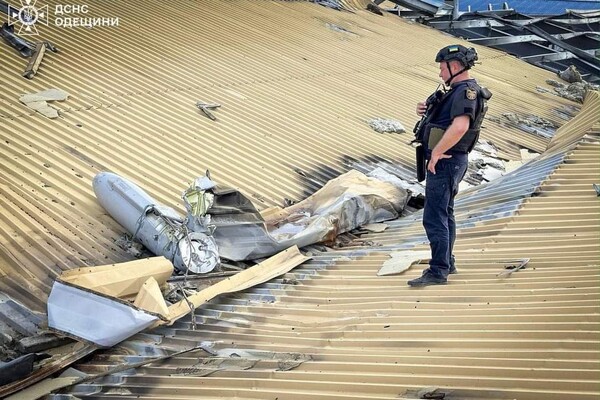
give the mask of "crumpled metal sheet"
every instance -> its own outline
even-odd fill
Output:
[[[405,206],[410,196],[408,191],[390,182],[367,176],[357,171],[352,170],[329,182],[321,189],[306,199],[287,208],[268,213],[265,220],[242,194],[226,193],[232,198],[227,202],[229,209],[219,208],[217,213],[210,209],[211,222],[215,227],[214,237],[217,243],[221,257],[236,261],[262,258],[276,253],[293,245],[300,247],[315,243],[330,241],[340,234],[351,230],[363,225],[397,218]],[[219,204],[221,197],[216,192],[215,203]]]

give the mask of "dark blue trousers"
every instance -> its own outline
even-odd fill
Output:
[[[455,262],[452,252],[456,236],[456,226],[454,214],[454,199],[458,191],[459,184],[466,172],[468,165],[468,154],[459,154],[447,159],[440,159],[435,167],[436,175],[427,170],[426,183],[425,204],[423,218],[423,223],[430,245],[432,254],[429,271],[438,277],[447,278],[450,267]]]

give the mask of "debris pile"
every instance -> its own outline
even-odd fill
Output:
[[[600,86],[583,81],[571,83],[567,85],[564,84],[555,80],[547,79],[546,83],[554,87],[554,91],[561,97],[568,99],[575,102],[582,103],[588,90],[600,90]]]
[[[402,211],[411,195],[401,182],[392,181],[387,177],[367,176],[357,171],[351,171],[331,181],[310,197],[284,209],[276,207],[259,212],[248,198],[235,189],[220,186],[213,182],[208,174],[195,180],[182,196],[188,215],[184,218],[171,208],[160,204],[132,182],[115,174],[106,172],[97,175],[92,183],[100,205],[135,238],[156,255],[162,255],[172,261],[175,269],[181,272],[204,273],[212,271],[220,262],[220,257],[233,261],[252,260],[269,256],[293,245],[303,247],[314,243],[332,241],[336,236],[362,225],[396,218]]]
[[[39,92],[26,94],[20,97],[19,100],[28,107],[51,119],[57,118],[59,115],[58,110],[47,103],[50,101],[63,101],[67,99],[69,95],[68,93],[60,89],[53,88]]]
[[[294,246],[260,263],[204,289],[185,297],[181,300],[171,304],[167,303],[166,282],[173,272],[173,265],[163,257],[158,257],[125,263],[94,267],[87,267],[66,271],[54,282],[48,301],[48,326],[56,332],[103,347],[110,347],[149,327],[170,324],[191,312],[196,308],[221,294],[243,290],[286,273],[309,258],[300,254],[298,248]],[[196,323],[193,315],[192,322]]]
[[[521,117],[514,113],[508,112],[502,114],[506,119],[526,132],[547,138],[553,137],[558,126],[556,123],[547,119],[538,116],[532,115]]]
[[[390,119],[376,118],[367,121],[370,127],[377,132],[382,133],[403,133],[407,131],[402,124],[398,121]]]
[[[18,36],[14,31],[14,25],[5,22],[0,28],[0,35],[8,45],[12,47],[19,52],[21,56],[25,57],[30,59],[22,75],[24,78],[31,79],[36,75],[44,57],[46,50],[49,50],[57,54],[58,49],[48,41],[41,41],[33,43]],[[9,6],[8,7],[8,13],[16,11]],[[30,8],[28,0],[26,8]],[[36,18],[40,17],[36,13]]]
[[[574,65],[571,65],[565,70],[557,73],[558,76],[565,81],[569,83],[582,82],[583,80],[581,75]]]

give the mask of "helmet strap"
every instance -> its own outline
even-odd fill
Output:
[[[449,79],[445,81],[445,85],[450,86],[451,83],[454,78],[469,69],[467,67],[463,67],[461,70],[454,74],[451,71],[450,61],[445,61],[446,63],[447,68],[450,74],[450,78]]]

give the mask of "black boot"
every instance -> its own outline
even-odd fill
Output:
[[[409,286],[414,287],[426,286],[433,285],[442,285],[447,283],[447,279],[436,275],[432,273],[429,269],[426,269],[421,277],[411,280],[407,282]]]

